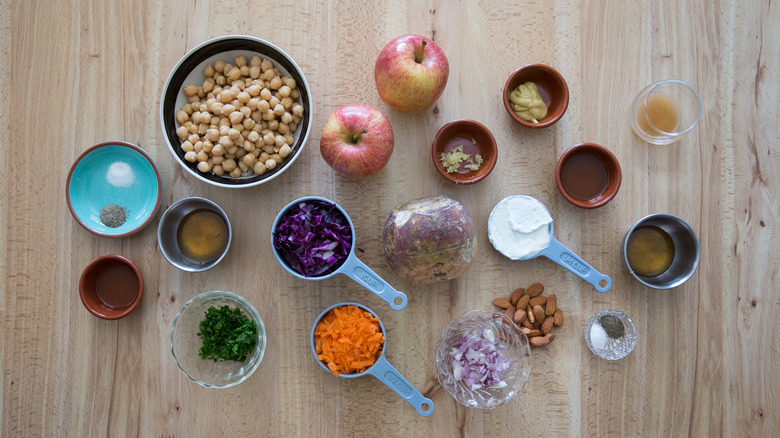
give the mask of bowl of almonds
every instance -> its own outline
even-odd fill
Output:
[[[254,37],[241,35],[228,35],[209,40],[190,50],[174,67],[163,88],[160,109],[160,118],[165,140],[172,155],[186,171],[200,180],[213,185],[231,188],[256,186],[277,177],[292,165],[305,145],[311,129],[312,96],[303,72],[290,56],[272,43]]]
[[[522,288],[517,288],[509,298],[500,297],[493,300],[492,304],[498,307],[501,312],[519,326],[520,330],[528,337],[531,348],[543,347],[549,344],[555,339],[554,328],[563,326],[563,313],[557,304],[557,297],[554,293],[547,296],[542,295],[545,287],[540,283],[534,283],[526,289]]]

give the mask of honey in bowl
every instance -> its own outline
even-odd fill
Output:
[[[228,230],[226,222],[219,214],[209,209],[203,208],[191,211],[182,220],[177,231],[177,241],[182,254],[186,257],[198,262],[209,263],[218,259],[226,249],[228,242]]]
[[[628,262],[631,268],[637,275],[645,277],[655,277],[664,273],[671,265],[674,259],[675,253],[675,249],[673,241],[671,237],[668,233],[659,227],[650,225],[645,225],[635,229],[628,238],[627,245],[626,254]]]

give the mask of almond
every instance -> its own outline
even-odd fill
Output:
[[[531,329],[530,329],[526,327],[521,327],[521,330],[524,334],[529,335],[531,333]]]
[[[512,305],[509,300],[508,300],[504,298],[498,298],[493,300],[492,304],[493,304],[504,309],[508,309]]]
[[[536,329],[534,330],[530,330],[530,332],[526,335],[530,338],[533,337],[542,336],[542,332],[540,330]]]
[[[543,292],[544,288],[542,284],[540,283],[533,283],[527,290],[527,295],[528,295],[532,298],[538,296]]]
[[[555,327],[561,327],[563,323],[563,315],[561,309],[556,309],[556,310],[553,315],[553,319]]]
[[[515,290],[511,297],[510,301],[512,305],[516,306],[519,300],[525,293],[525,292],[524,288],[520,288],[516,290]]]
[[[530,322],[528,318],[524,318],[521,322],[521,324],[522,326],[527,328],[530,330],[534,329],[534,325]]]
[[[550,333],[544,336],[544,338],[546,338],[551,342],[555,339],[555,335],[554,333]]]
[[[513,320],[516,324],[520,325],[527,315],[526,316],[526,311],[523,310],[518,308],[515,313],[513,319]]]
[[[553,327],[553,317],[551,316],[546,316],[543,321],[541,325],[541,330],[542,334],[546,335],[550,333]]]
[[[551,294],[547,300],[546,306],[545,309],[545,314],[548,316],[552,316],[555,312],[557,309],[557,298],[555,294]]]
[[[531,298],[529,301],[529,306],[534,306],[538,305],[543,306],[548,302],[548,298],[543,296],[536,296],[538,297]]]
[[[533,306],[532,312],[535,318],[535,323],[537,322],[541,323],[544,319],[545,315],[544,310],[542,306],[536,305],[537,306]]]
[[[550,343],[550,340],[546,337],[541,336],[537,336],[529,339],[529,342],[532,348],[537,347],[542,347]]]
[[[530,298],[527,294],[521,297],[518,301],[516,305],[517,309],[521,309],[525,310],[527,309]]]
[[[533,325],[536,321],[535,315],[532,309],[532,308],[529,307],[527,311],[528,318],[527,321],[528,321]]]
[[[506,310],[505,308],[504,315],[507,316],[511,321],[513,318],[515,313],[515,309],[513,306],[509,306]]]

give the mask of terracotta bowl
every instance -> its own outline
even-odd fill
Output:
[[[445,179],[457,184],[473,184],[487,177],[495,166],[497,158],[497,145],[495,139],[489,129],[481,123],[471,120],[456,120],[446,124],[437,132],[432,145],[432,157],[435,168]],[[472,156],[479,154],[483,160],[478,170],[469,170],[462,166],[456,171],[449,174],[443,166],[441,160],[441,153],[446,153],[462,145],[463,152]]]
[[[503,92],[503,100],[506,111],[517,123],[530,128],[543,128],[553,125],[563,116],[567,109],[569,101],[569,92],[567,84],[562,75],[552,67],[542,64],[533,64],[524,66],[512,73],[506,82]],[[509,94],[520,85],[530,81],[535,83],[543,100],[548,108],[547,116],[538,123],[529,122],[522,119],[513,112],[509,98]]]
[[[558,160],[555,171],[556,184],[559,191],[567,201],[579,207],[589,209],[601,207],[614,198],[620,187],[622,180],[622,175],[619,163],[614,154],[604,147],[593,143],[583,143],[572,147],[565,151]]]
[[[108,320],[120,319],[131,313],[139,304],[143,296],[144,284],[142,274],[135,264],[128,259],[118,255],[106,255],[97,258],[86,267],[81,276],[79,284],[79,292],[81,300],[85,308],[96,317]]]

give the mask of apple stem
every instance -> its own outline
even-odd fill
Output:
[[[357,144],[360,138],[363,134],[367,133],[367,131],[368,130],[364,129],[363,130],[359,132],[354,134],[352,137],[353,144]]]
[[[424,39],[422,41],[420,50],[415,54],[415,62],[419,64],[422,63],[423,59],[423,53],[428,40]]]

